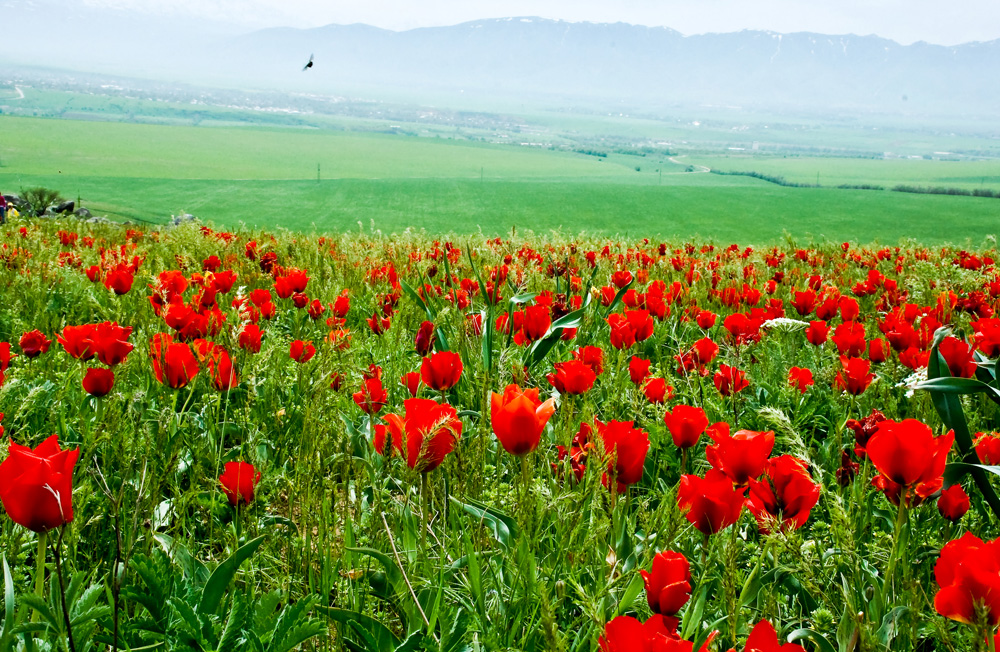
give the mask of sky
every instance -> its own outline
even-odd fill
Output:
[[[1000,39],[1000,1],[992,0],[778,0],[358,0],[60,0],[67,3],[80,2],[93,6],[112,7],[130,11],[239,23],[246,28],[285,26],[308,28],[331,24],[364,23],[396,31],[429,26],[450,25],[477,19],[516,16],[535,16],[572,21],[619,22],[674,28],[685,35],[758,29],[782,32],[808,31],[831,34],[875,34],[906,44],[921,40],[944,45]]]

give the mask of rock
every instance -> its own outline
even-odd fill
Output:
[[[113,222],[104,217],[97,216],[86,219],[86,223],[91,224],[110,224]],[[87,210],[85,209],[79,209],[82,210]]]
[[[9,206],[12,206],[16,208],[20,211],[23,206],[27,205],[27,202],[19,196],[15,194],[5,194],[3,196]]]
[[[170,224],[173,226],[179,226],[185,223],[197,221],[199,219],[194,215],[185,213],[181,215],[176,216],[172,216]]]
[[[88,209],[84,207],[80,207],[74,211],[74,215],[81,218],[92,218],[92,213]]]
[[[70,213],[74,212],[75,206],[75,201],[65,201],[55,206],[55,212],[59,214],[66,213]]]

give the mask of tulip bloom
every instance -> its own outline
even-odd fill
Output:
[[[425,320],[421,324],[415,337],[415,347],[417,352],[422,356],[427,356],[432,350],[434,342],[434,324],[430,321]]]
[[[418,372],[409,372],[400,377],[400,384],[406,389],[411,398],[416,396],[421,382],[420,373]]]
[[[852,395],[860,395],[865,391],[875,377],[874,373],[869,373],[871,362],[860,358],[841,357],[842,370],[838,372],[835,378],[835,387]]]
[[[944,338],[939,345],[938,351],[945,360],[951,376],[958,377],[971,378],[975,376],[977,365],[973,356],[973,351],[968,344],[958,338],[949,336]]]
[[[722,363],[719,370],[714,374],[713,379],[715,385],[722,396],[727,397],[735,393],[738,393],[745,389],[749,386],[745,372]]]
[[[688,561],[680,552],[664,551],[654,556],[650,572],[639,570],[644,582],[648,604],[653,613],[665,616],[675,616],[689,599],[691,590],[691,575]]]
[[[789,371],[788,380],[790,386],[797,389],[800,393],[805,394],[808,388],[814,384],[814,378],[811,370],[807,368],[792,367]]]
[[[756,624],[748,637],[744,648],[744,652],[806,652],[803,647],[794,643],[781,643],[773,626],[766,620],[762,620]]]
[[[73,520],[72,492],[73,488],[72,474],[79,455],[79,449],[61,450],[56,435],[52,435],[33,450],[10,441],[8,455],[0,465],[0,499],[6,512],[14,522],[37,533],[41,533],[61,526]]]
[[[119,364],[124,361],[135,346],[127,341],[133,330],[131,326],[125,327],[119,326],[117,322],[105,322],[95,325],[91,338],[90,349],[100,362],[110,367]]]
[[[440,351],[422,359],[420,374],[424,384],[435,390],[444,391],[449,389],[456,385],[462,374],[463,366],[460,354],[449,351]]]
[[[315,355],[316,351],[315,347],[311,341],[294,340],[290,345],[289,354],[290,358],[301,364],[309,361]]]
[[[714,534],[734,524],[739,518],[745,500],[743,491],[735,489],[730,479],[722,472],[712,469],[707,472],[704,478],[694,475],[685,475],[681,477],[678,492],[678,506],[687,519],[700,531],[706,535]]]
[[[815,321],[811,321],[809,326],[805,330],[805,335],[808,342],[815,346],[821,346],[827,342],[829,335],[829,328],[825,321],[820,320]]]
[[[86,361],[92,358],[95,354],[92,348],[92,338],[96,331],[96,326],[90,324],[85,325],[73,326],[65,326],[61,336],[57,334],[57,340],[64,348],[69,355],[79,360]]]
[[[535,388],[523,390],[516,384],[509,384],[501,395],[491,391],[491,425],[494,433],[505,450],[514,456],[522,456],[533,451],[538,447],[542,432],[555,410],[555,400],[551,398],[543,402],[539,399],[539,390]]]
[[[26,332],[20,337],[19,344],[23,354],[29,358],[33,358],[43,353],[47,352],[51,343],[43,333],[36,329],[30,332]]]
[[[665,379],[657,377],[647,379],[642,386],[642,391],[649,402],[655,404],[661,404],[673,396],[673,387],[667,384]]]
[[[912,490],[920,498],[925,498],[936,492],[941,486],[943,473],[954,439],[954,432],[950,431],[943,435],[935,437],[930,427],[915,419],[908,419],[898,422],[887,420],[881,422],[866,446],[867,454],[882,477],[900,486],[908,493]]]
[[[616,480],[619,486],[637,483],[642,477],[644,464],[650,445],[648,433],[644,430],[633,427],[633,422],[610,421],[606,424],[596,419],[594,422],[603,442],[605,454],[609,459],[608,473]]]
[[[262,331],[257,325],[252,323],[245,325],[238,337],[238,344],[240,348],[250,352],[256,353],[260,352],[262,343]]]
[[[983,465],[1000,465],[1000,436],[996,433],[976,433],[975,446],[978,457]]]
[[[706,457],[713,467],[726,475],[736,486],[745,486],[750,479],[760,476],[764,471],[765,465],[774,445],[774,431],[761,432],[745,430],[741,430],[730,436],[727,424],[722,424],[726,427],[717,429],[709,435],[715,443],[706,447]]]
[[[388,396],[383,386],[380,378],[364,378],[361,391],[353,393],[352,397],[355,403],[365,412],[370,415],[377,414],[386,404]]]
[[[674,444],[683,449],[690,448],[696,445],[710,422],[702,408],[684,405],[678,405],[664,414],[664,421],[671,434]]]
[[[585,393],[592,388],[596,378],[596,374],[590,366],[578,360],[565,361],[553,364],[555,372],[545,376],[549,382],[560,394],[577,395]]]
[[[552,321],[549,306],[545,305],[534,305],[526,308],[523,313],[522,323],[520,332],[525,342],[533,342],[541,339],[545,336],[549,329]]]
[[[838,326],[832,339],[842,357],[857,358],[865,352],[867,344],[865,337],[865,329],[862,324],[854,322],[847,322]]]
[[[797,529],[803,526],[808,518],[811,510],[818,501],[820,493],[820,485],[812,481],[804,462],[790,455],[783,455],[768,460],[764,470],[764,481],[750,479],[747,506],[757,520],[761,533],[770,533],[780,528],[789,529]]]
[[[692,642],[680,639],[676,632],[676,620],[655,615],[643,623],[631,616],[618,616],[606,624],[603,635],[599,639],[600,652],[693,652],[695,646]],[[706,652],[719,631],[712,631],[697,652]]]
[[[224,472],[219,478],[220,485],[231,505],[235,507],[241,504],[248,505],[253,501],[255,489],[261,477],[261,473],[251,464],[242,462],[227,462],[224,467]]]
[[[634,356],[629,359],[629,372],[631,382],[636,385],[641,385],[650,372],[651,361]]]
[[[970,508],[970,501],[969,497],[961,486],[956,484],[946,489],[942,490],[941,494],[937,501],[937,506],[939,511],[942,516],[952,522],[956,522],[961,519]]]
[[[82,380],[82,386],[87,393],[95,397],[102,397],[108,394],[113,387],[114,381],[114,375],[112,370],[100,368],[89,368]]]
[[[404,401],[404,416],[393,414],[386,414],[385,420],[393,441],[393,446],[405,459],[408,466],[421,473],[427,473],[438,467],[453,449],[461,435],[463,425],[452,405],[438,403],[429,399],[411,398]]]
[[[592,369],[595,375],[599,376],[604,372],[604,350],[595,346],[585,346],[572,352],[573,359],[581,361]]]
[[[934,570],[935,579],[940,588],[934,599],[935,610],[942,616],[968,624],[974,624],[976,620],[976,606],[980,606],[986,617],[987,624],[995,628],[1000,621],[1000,540],[984,542],[970,532],[957,539],[944,544]]]
[[[166,384],[175,389],[183,388],[196,376],[199,370],[198,362],[188,345],[183,343],[174,343],[169,335],[160,334],[155,336],[151,342],[150,351],[154,374],[158,382]]]

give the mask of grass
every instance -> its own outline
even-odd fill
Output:
[[[921,196],[884,192],[785,188],[754,179],[684,172],[687,163],[703,162],[722,167],[717,160],[681,157],[679,165],[653,157],[610,155],[605,159],[580,154],[430,138],[302,129],[193,127],[1,117],[4,139],[0,152],[0,189],[9,192],[33,186],[48,186],[110,218],[165,222],[169,216],[189,212],[220,226],[280,227],[292,230],[343,231],[374,228],[386,233],[419,230],[500,235],[513,229],[710,239],[755,244],[772,243],[789,234],[800,239],[898,242],[901,238],[916,238],[928,243],[978,243],[995,232],[996,200],[962,197]],[[836,173],[846,183],[881,176],[916,183],[1000,176],[998,164],[842,159],[761,160],[744,163],[756,167],[762,160],[790,179],[798,164],[806,181],[814,174],[809,164],[822,167],[821,182],[833,186]]]

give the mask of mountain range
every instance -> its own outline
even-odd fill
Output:
[[[481,20],[456,25],[395,32],[361,24],[328,26],[312,29],[272,28],[238,35],[221,29],[198,31],[198,26],[122,24],[120,19],[79,15],[67,22],[51,16],[43,38],[33,37],[29,28],[10,35],[14,61],[65,68],[152,77],[177,81],[334,95],[356,93],[428,94],[610,106],[653,107],[698,105],[901,113],[910,115],[989,116],[1000,112],[1000,90],[992,80],[1000,65],[1000,40],[943,46],[920,42],[906,46],[874,35],[782,34],[760,31],[685,36],[671,29],[623,24],[578,23],[527,17]],[[316,65],[304,73],[301,69],[312,53]]]

